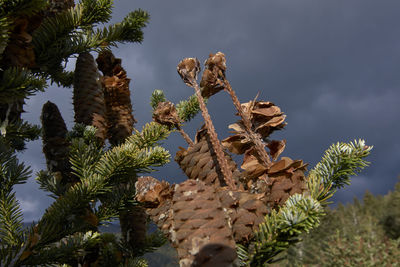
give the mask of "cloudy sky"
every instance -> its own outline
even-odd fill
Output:
[[[257,0],[241,1],[237,0],[221,1],[212,0],[192,1],[175,0],[161,1],[115,0],[113,22],[118,22],[130,11],[140,8],[149,12],[151,17],[150,23],[144,31],[144,40],[142,44],[121,45],[113,52],[120,58],[131,79],[131,94],[135,117],[138,121],[137,128],[151,120],[150,96],[153,89],[163,89],[169,101],[176,102],[194,93],[193,89],[183,85],[176,71],[176,65],[183,57],[196,57],[202,62],[212,53],[219,51],[225,52],[228,67],[227,76],[242,103],[252,100],[259,91],[259,100],[273,101],[286,113],[288,125],[285,130],[273,135],[272,139],[287,139],[287,147],[282,156],[303,160],[313,166],[318,162],[324,151],[331,144],[338,141],[350,141],[361,138],[374,147],[370,158],[371,166],[352,180],[352,185],[336,194],[334,202],[349,202],[355,197],[361,198],[366,190],[376,194],[384,194],[393,189],[400,171],[400,104],[400,15],[400,1],[352,0],[321,1],[317,0]],[[69,128],[73,125],[72,89],[51,87],[46,92],[33,97],[27,102],[25,118],[34,123],[39,123],[41,106],[49,100],[58,105]],[[23,209],[26,221],[37,220],[52,200],[39,190],[33,176],[27,184],[18,186],[16,190]],[[235,121],[234,108],[229,96],[224,91],[210,98],[208,107],[220,138],[228,137],[227,125]],[[41,151],[41,141],[29,143],[29,149],[19,156],[36,171],[46,168]],[[184,181],[185,176],[173,160],[152,176],[174,182]],[[183,139],[177,135],[173,135],[164,144],[174,157],[179,146],[185,146]],[[199,115],[183,129],[192,136],[203,121]],[[74,58],[67,67],[73,68]]]

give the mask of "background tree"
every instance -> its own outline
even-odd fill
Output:
[[[309,235],[305,235],[303,241],[295,246],[291,247],[288,251],[288,258],[284,264],[290,266],[308,265],[329,266],[396,266],[400,258],[400,246],[399,225],[398,223],[399,217],[398,211],[400,187],[398,182],[394,191],[384,196],[374,196],[367,192],[365,195],[362,203],[355,198],[354,203],[345,205],[340,204],[336,209],[327,209],[327,215],[323,218],[319,227],[311,231]]]

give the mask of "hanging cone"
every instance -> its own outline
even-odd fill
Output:
[[[43,134],[42,138],[43,144],[43,151],[45,155],[48,170],[51,172],[59,172],[63,178],[64,182],[67,183],[70,175],[69,150],[69,143],[66,139],[67,132],[67,128],[58,108],[54,103],[49,101],[44,104],[42,110],[41,119],[43,130]]]
[[[201,181],[188,180],[176,186],[171,208],[173,213],[172,224],[170,229],[172,245],[176,247],[180,260],[180,266],[191,266],[195,256],[204,246],[213,243],[226,246],[235,249],[235,242],[232,236],[232,230],[229,224],[229,219],[223,209],[213,186],[207,186]],[[234,254],[232,261],[237,257]]]
[[[75,116],[75,122],[94,126],[97,128],[96,136],[102,141],[104,141],[106,137],[106,127],[105,112],[104,97],[99,79],[99,74],[94,59],[90,53],[86,52],[79,54],[76,64],[74,80],[73,101]]]
[[[206,185],[214,185],[218,187],[224,186],[226,185],[213,149],[209,137],[205,128],[204,127],[197,132],[195,144],[187,149],[181,148],[181,150],[177,152],[175,160],[188,177],[190,179],[204,181]],[[240,184],[240,179],[241,175],[236,164],[229,155],[230,154],[224,153],[236,184]]]
[[[121,59],[115,58],[111,51],[105,50],[101,52],[96,60],[100,69],[104,75],[101,79],[105,100],[107,118],[108,128],[108,138],[111,144],[116,145],[124,141],[127,137],[131,135],[133,130],[133,126],[136,121],[132,114],[132,106],[130,96],[129,85],[130,79],[127,78],[126,72],[121,65]]]

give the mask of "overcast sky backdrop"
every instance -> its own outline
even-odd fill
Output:
[[[144,43],[122,45],[113,50],[116,56],[122,58],[122,64],[131,79],[131,95],[135,117],[138,121],[137,128],[151,120],[150,96],[153,89],[163,89],[168,99],[175,103],[193,94],[193,89],[184,85],[176,71],[176,65],[183,57],[196,57],[202,62],[212,53],[219,51],[225,52],[228,67],[227,76],[241,101],[246,102],[252,99],[260,92],[259,100],[273,101],[286,113],[288,125],[285,130],[272,135],[272,139],[287,139],[287,147],[282,156],[303,160],[313,166],[319,161],[325,149],[334,142],[362,138],[374,148],[370,157],[371,166],[352,180],[352,185],[338,193],[334,200],[338,202],[349,202],[355,197],[361,198],[367,189],[374,194],[384,194],[393,189],[400,171],[400,125],[399,121],[400,107],[400,0],[341,0],[331,1],[309,0],[257,0],[241,1],[237,0],[221,1],[211,0],[193,1],[183,0],[153,1],[115,0],[113,22],[121,21],[128,12],[140,8],[149,12],[151,17],[149,25],[144,29]],[[51,87],[44,93],[38,94],[27,101],[25,118],[38,125],[42,105],[49,100],[57,104],[70,130],[73,123],[72,89]],[[17,186],[17,195],[22,205],[26,221],[37,220],[52,200],[40,191],[33,176],[26,185]],[[226,93],[221,92],[210,99],[208,107],[220,138],[228,137],[228,125],[237,120],[232,102]],[[45,160],[41,152],[41,141],[31,142],[20,158],[33,168],[34,172],[45,168]],[[182,182],[186,177],[173,160],[152,176],[174,182]],[[174,133],[164,144],[171,153],[173,158],[179,146],[185,146],[183,139]],[[184,128],[192,137],[203,121],[199,115]],[[68,67],[73,69],[73,58]]]

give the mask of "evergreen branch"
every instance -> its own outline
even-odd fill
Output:
[[[82,0],[81,3],[66,11],[58,13],[51,17],[47,17],[35,31],[32,37],[32,44],[34,45],[36,54],[39,58],[45,57],[46,50],[58,40],[65,38],[69,38],[71,33],[75,33],[77,29],[87,27],[99,22],[107,22],[110,18],[112,5],[112,1],[106,0]]]
[[[111,189],[107,186],[107,182],[105,178],[96,174],[94,174],[81,182],[74,185],[61,197],[56,200],[47,210],[38,224],[38,232],[41,237],[38,243],[36,244],[37,248],[45,246],[75,232],[84,231],[87,229],[88,225],[85,217],[82,218],[82,213],[91,201],[95,199],[100,195]]]
[[[96,165],[96,171],[101,175],[110,179],[118,177],[118,182],[135,177],[137,173],[149,172],[153,171],[152,167],[157,167],[165,164],[169,162],[170,155],[168,151],[163,148],[158,146],[154,147],[139,149],[136,145],[126,142],[124,144],[115,147],[111,150],[105,153]]]
[[[63,70],[63,68],[60,64],[59,68],[56,68],[48,71],[48,74],[41,73],[42,76],[46,77],[51,79],[51,83],[55,83],[59,86],[67,87],[71,87],[73,85],[74,75],[74,71],[67,71]]]
[[[113,0],[80,0],[80,4],[82,5],[83,9],[83,16],[87,22],[94,23],[104,23],[109,22],[110,18],[111,20],[111,16],[113,5]]]
[[[48,2],[49,1],[43,0],[0,0],[0,15],[1,17],[5,16],[14,17],[24,15],[31,15],[35,13],[37,13],[41,11],[47,6]]]
[[[93,50],[99,50],[109,45],[116,45],[117,42],[141,42],[143,38],[142,28],[146,26],[149,16],[148,14],[140,9],[130,13],[127,16],[122,22],[100,29],[94,31],[88,27],[98,19],[96,15],[85,16],[85,12],[91,12],[97,14],[95,8],[93,12],[86,4],[78,5],[73,9],[56,15],[56,16],[44,21],[41,26],[34,33],[32,43],[34,44],[37,64],[41,67],[37,71],[46,77],[51,77],[53,81],[59,84],[65,85],[69,87],[72,83],[72,76],[70,72],[63,72],[64,67],[60,64],[72,55]],[[102,1],[86,0],[85,3],[99,2],[98,5],[103,6],[100,2],[110,2],[108,1]]]
[[[13,123],[8,123],[6,127],[5,134],[2,139],[12,148],[18,151],[21,151],[25,149],[25,141],[32,141],[38,139],[41,131],[40,127],[36,125],[31,125],[30,123],[20,120]]]
[[[8,103],[12,102],[16,99],[23,99],[27,97],[32,95],[38,91],[43,91],[47,86],[45,79],[35,77],[31,72],[25,69],[21,69],[14,67],[6,69],[3,73],[2,78],[0,82],[0,103]]]
[[[154,90],[151,96],[150,104],[153,110],[154,111],[157,107],[160,102],[164,102],[167,101],[163,91],[161,90]]]
[[[369,165],[369,162],[365,161],[364,158],[369,155],[371,150],[374,147],[365,145],[365,141],[360,139],[360,140],[348,143],[338,143],[331,145],[324,155],[321,161],[309,172],[309,176],[307,180],[311,195],[316,199],[320,201],[325,205],[328,198],[332,196],[336,190],[350,184],[350,176],[356,175],[358,173],[364,168]]]
[[[32,38],[32,43],[35,49],[36,61],[42,65],[46,64],[42,64],[50,60],[47,55],[48,49],[58,41],[62,39],[69,38],[70,33],[77,29],[78,27],[83,26],[87,26],[91,24],[90,21],[86,21],[84,17],[83,18],[85,11],[82,5],[76,5],[75,7],[63,12],[56,14],[55,16],[46,18],[41,24],[39,28],[34,31]],[[50,68],[43,69],[43,66],[41,71],[47,72]]]
[[[255,233],[255,241],[251,243],[249,251],[242,247],[239,248],[239,252],[240,260],[245,261],[251,266],[263,266],[267,263],[272,263],[277,261],[276,256],[280,253],[288,248],[292,244],[300,241],[300,233],[306,232],[319,225],[320,219],[325,213],[320,203],[311,197],[304,196],[299,194],[295,194],[288,199],[285,204],[278,212],[274,210],[265,217],[265,222],[259,225],[259,231]]]
[[[127,208],[127,206],[134,206],[139,204],[135,201],[134,197],[136,193],[135,183],[137,182],[136,176],[128,176],[123,183],[114,182],[115,185],[113,186],[111,191],[101,196],[100,200],[102,204],[101,204],[96,212],[100,212],[98,216],[102,216],[103,212],[108,212],[111,219],[116,213],[118,217],[118,211],[123,210]],[[123,177],[117,177],[120,179]]]
[[[9,39],[9,35],[11,27],[10,23],[6,17],[0,17],[0,60],[2,57],[2,55],[7,45]]]
[[[69,264],[73,266],[77,265],[79,259],[81,259],[91,250],[95,249],[97,245],[101,242],[100,234],[96,232],[89,231],[85,233],[78,232],[71,235],[67,236],[63,238],[59,241],[49,245],[45,247],[36,253],[35,253],[22,262],[25,265],[31,265],[54,264]]]
[[[122,22],[111,25],[102,29],[98,29],[95,31],[90,30],[77,32],[73,34],[67,39],[62,39],[51,47],[47,52],[48,53],[47,58],[52,58],[52,55],[59,53],[58,58],[65,58],[72,54],[75,54],[91,50],[96,50],[100,51],[105,46],[111,45],[115,47],[117,42],[141,42],[143,39],[143,35],[142,28],[146,26],[148,15],[144,11],[139,10],[130,13]]]
[[[47,171],[39,171],[37,174],[36,180],[39,184],[39,188],[45,191],[53,193],[48,195],[55,199],[56,199],[62,195],[67,189],[66,185],[61,184],[61,176],[57,176],[53,173],[51,173]]]
[[[141,132],[135,130],[135,133],[129,137],[127,139],[126,143],[129,143],[135,145],[139,149],[156,145],[158,141],[163,140],[167,138],[171,132],[167,127],[158,123],[154,122],[149,122],[151,123],[146,123],[143,127]]]
[[[25,167],[23,163],[19,164],[18,160],[14,154],[2,144],[0,142],[0,195],[9,195],[11,192],[14,185],[19,184],[24,184],[29,177],[31,173],[30,167]]]
[[[22,243],[22,235],[21,237],[23,216],[18,202],[15,196],[15,192],[13,192],[9,194],[0,194],[0,239],[2,244],[6,244],[14,246]]]
[[[1,267],[5,266],[9,267],[20,266],[16,264],[18,260],[26,249],[28,243],[24,243],[17,246],[13,246],[6,244],[1,244],[0,249],[0,265]]]
[[[0,144],[0,237],[1,243],[5,245],[8,244],[12,246],[17,246],[21,244],[23,239],[22,228],[22,213],[13,191],[13,185],[25,183],[31,172],[23,163],[20,164],[14,153],[3,144]]]
[[[180,119],[184,122],[190,121],[192,119],[199,113],[200,109],[199,103],[197,98],[196,95],[193,95],[188,98],[188,100],[180,101],[176,106],[177,112]],[[207,103],[207,98],[204,98],[205,103]]]
[[[95,145],[94,146],[95,141],[92,143],[87,144],[82,138],[72,139],[72,143],[70,149],[70,157],[71,169],[73,170],[73,174],[82,180],[87,179],[94,174],[95,170],[95,165],[101,157],[102,153],[101,149]]]

